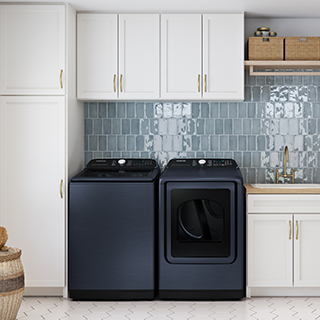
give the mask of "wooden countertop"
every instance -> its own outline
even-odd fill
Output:
[[[320,188],[315,188],[317,189],[311,188],[289,188],[291,187],[285,188],[255,188],[250,185],[252,184],[244,184],[246,191],[247,194],[320,194]]]

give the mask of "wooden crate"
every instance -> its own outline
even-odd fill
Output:
[[[249,37],[248,42],[248,60],[284,60],[284,37]]]
[[[285,37],[285,60],[320,60],[320,37]]]

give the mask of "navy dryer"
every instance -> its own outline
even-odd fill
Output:
[[[84,299],[126,300],[147,299],[153,299],[155,295],[155,229],[158,198],[158,177],[160,172],[156,161],[151,159],[96,159],[90,161],[84,170],[71,179],[69,187],[68,255],[68,284],[70,297],[77,300]]]
[[[193,300],[204,299],[242,299],[245,295],[245,195],[241,172],[235,161],[230,159],[172,159],[160,177],[159,186],[159,299],[189,299]]]

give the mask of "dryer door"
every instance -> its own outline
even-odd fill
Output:
[[[171,182],[167,184],[166,223],[167,221],[166,236],[167,260],[174,263],[230,263],[234,261],[235,257],[236,226],[235,185],[233,182],[204,182],[180,183]]]

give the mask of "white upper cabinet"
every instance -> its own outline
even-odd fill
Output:
[[[0,7],[1,13],[1,47],[0,51],[1,55],[1,95],[63,95],[65,92],[65,6],[61,5],[4,5]]]
[[[161,14],[161,98],[168,99],[197,99],[201,98],[201,84],[202,80],[201,63],[201,28],[202,14]]]
[[[167,14],[161,15],[161,98],[181,99],[239,100],[244,100],[244,14],[222,14]]]
[[[117,38],[117,14],[78,14],[77,18],[77,97],[80,99],[112,99],[117,98],[117,67],[118,63]]]
[[[119,98],[130,99],[155,99],[159,98],[159,47],[160,38],[159,35],[159,14],[119,14]]]
[[[124,99],[155,99],[159,98],[159,45],[160,40],[159,31],[159,14],[119,14],[119,31],[117,22],[118,16],[115,14],[78,14],[78,59],[77,63],[78,77],[78,82],[77,97],[80,99],[113,99],[117,98]]]
[[[203,14],[203,98],[215,100],[244,100],[244,69],[243,65],[244,59],[244,14]]]

